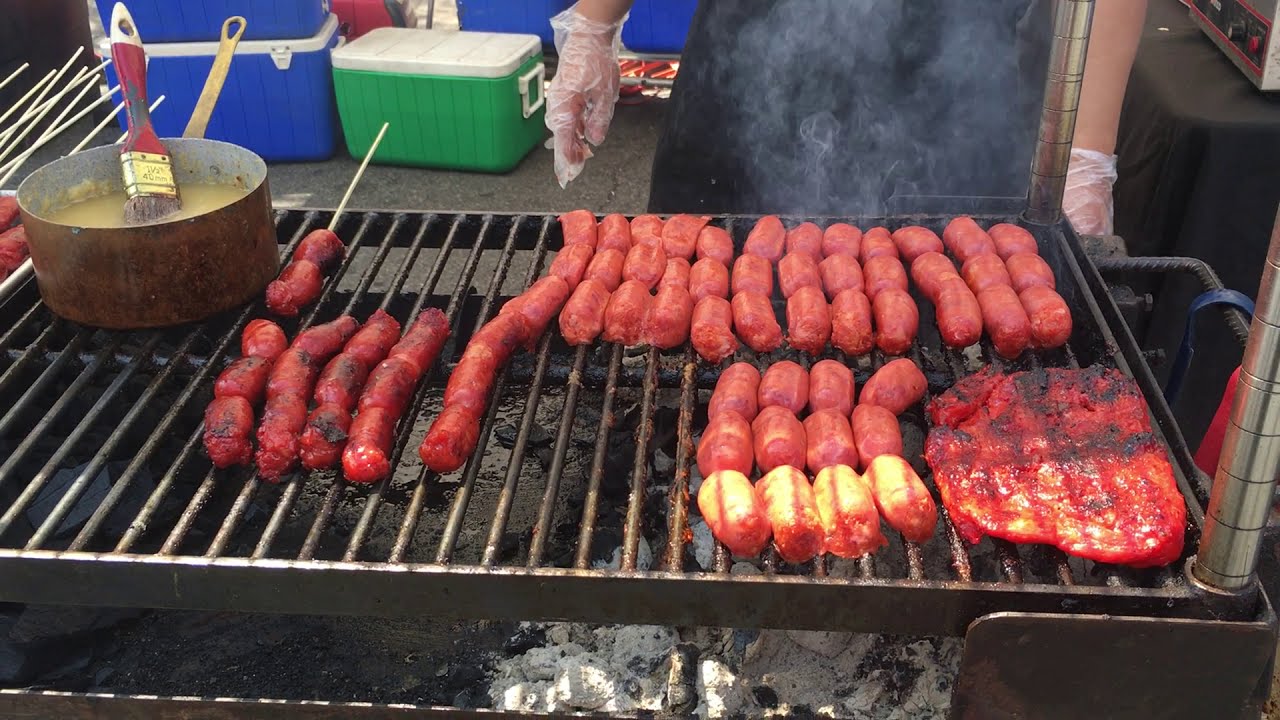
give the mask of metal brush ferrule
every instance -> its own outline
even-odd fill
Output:
[[[1271,510],[1276,476],[1280,469],[1280,283],[1277,276],[1280,269],[1280,216],[1278,212],[1272,236],[1234,399],[1225,432],[1222,451],[1214,478],[1199,552],[1192,572],[1204,584],[1225,590],[1240,590],[1248,585],[1257,567],[1261,542]]]
[[[142,152],[129,152],[122,155],[123,180],[127,197],[150,196],[178,197],[178,192],[169,156]]]
[[[1031,165],[1031,176],[1027,199],[1026,219],[1034,224],[1051,225],[1060,220],[1064,192],[1083,78],[1095,0],[1059,0],[1055,4],[1054,28],[1038,135]]]

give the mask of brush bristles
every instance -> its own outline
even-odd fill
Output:
[[[180,199],[176,197],[140,195],[128,199],[125,204],[124,211],[125,222],[132,225],[153,223],[180,212],[182,207]]]

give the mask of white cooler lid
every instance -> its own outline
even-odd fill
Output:
[[[335,69],[341,69],[414,75],[428,75],[481,78],[500,78],[512,74],[527,60],[541,53],[541,40],[535,35],[458,31],[434,29],[377,28],[332,52],[332,64]]]

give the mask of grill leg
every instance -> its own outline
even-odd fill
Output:
[[[952,701],[951,720],[1001,720],[1024,718],[1076,720],[1080,718],[1194,720],[1206,718],[1258,720],[1266,703],[1276,646],[1276,617],[1265,600],[1258,621],[1233,623],[1210,621],[1020,613],[1001,613],[983,616],[970,626]]]

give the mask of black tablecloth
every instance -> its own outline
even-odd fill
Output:
[[[1123,106],[1117,150],[1119,179],[1115,185],[1116,233],[1127,239],[1130,255],[1172,255],[1200,257],[1216,269],[1226,286],[1255,298],[1268,242],[1280,199],[1280,94],[1263,95],[1189,19],[1186,8],[1175,0],[1151,0],[1148,19]],[[1239,364],[1240,352],[1217,312],[1205,311],[1197,324],[1197,353],[1174,411],[1193,449],[1209,423],[1231,371]],[[1183,336],[1187,308],[1200,286],[1189,278],[1169,279],[1156,288],[1157,306],[1141,339],[1147,348],[1162,348],[1172,356]],[[1167,375],[1168,363],[1156,373]]]

